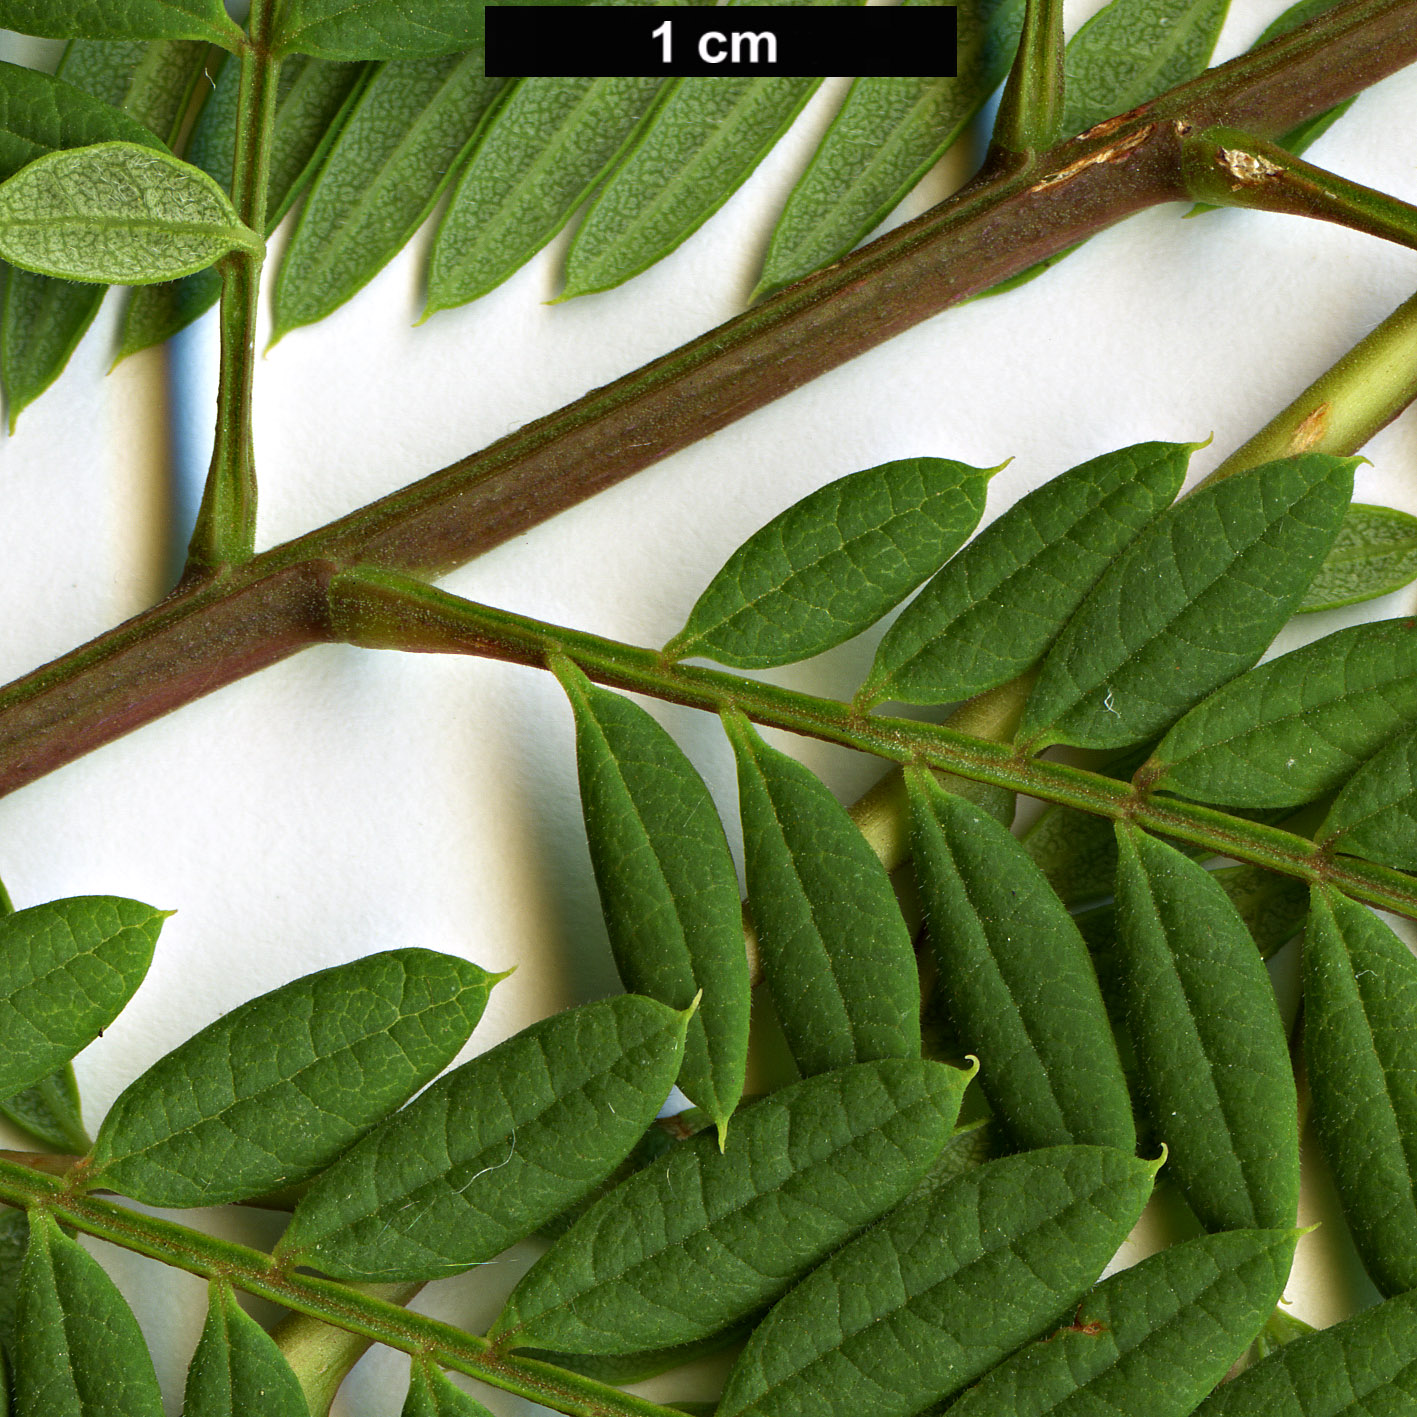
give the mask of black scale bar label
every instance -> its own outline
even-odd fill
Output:
[[[495,77],[665,77],[705,75],[807,77],[829,75],[904,77],[920,75],[953,76],[957,70],[955,6],[663,6],[489,4],[486,9],[486,73]]]

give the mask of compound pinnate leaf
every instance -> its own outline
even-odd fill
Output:
[[[1417,578],[1417,517],[1391,508],[1354,503],[1346,515],[1330,551],[1296,610],[1301,613],[1332,609],[1385,595],[1405,587]]]
[[[1222,1378],[1247,1347],[1273,1309],[1288,1279],[1297,1236],[1295,1231],[1247,1230],[1204,1236],[1166,1249],[1111,1277],[1086,1296],[1066,1326],[1008,1358],[950,1408],[951,1417],[1089,1417],[1104,1411],[1117,1417],[1186,1417]]]
[[[385,63],[365,83],[313,180],[294,234],[282,259],[273,294],[273,340],[294,328],[322,319],[360,290],[394,257],[421,224],[456,171],[483,115],[505,81],[484,76],[481,49],[468,54]]]
[[[1316,840],[1331,849],[1405,870],[1417,869],[1417,730],[1408,730],[1381,747],[1345,784],[1316,835]]]
[[[1296,1338],[1215,1391],[1195,1412],[1195,1417],[1398,1417],[1417,1405],[1417,1292],[1409,1292],[1385,1301],[1327,1329]]]
[[[150,1204],[176,1206],[210,1205],[246,1199],[306,1180],[320,1171],[445,1068],[469,1037],[498,978],[461,959],[427,950],[409,949],[381,953],[301,978],[234,1009],[158,1061],[120,1095],[99,1129],[90,1179]]]
[[[1071,469],[1020,500],[947,564],[908,606],[885,634],[859,700],[942,703],[965,699],[1015,678],[1038,660],[1112,560],[1172,502],[1182,483],[1193,444],[1145,443],[1115,451]]]
[[[0,1097],[8,1097],[48,1077],[90,1043],[121,1011],[145,976],[161,925],[168,913],[139,902],[115,897],[94,896],[69,898],[26,909],[0,919]]]
[[[1228,8],[1228,0],[1113,0],[1082,27],[1068,45],[1065,58],[1066,75],[1063,132],[1071,136],[1112,115],[1127,112],[1168,89],[1201,73],[1206,68]]]
[[[1315,890],[1304,947],[1305,1053],[1315,1127],[1335,1178],[1343,1208],[1363,1263],[1380,1290],[1389,1295],[1417,1287],[1417,1064],[1417,1044],[1411,1026],[1417,1004],[1417,964],[1406,945],[1366,908],[1333,891]]]
[[[1203,488],[1166,512],[1141,533],[1102,575],[1046,658],[1024,714],[1019,738],[1032,749],[1059,742],[1091,747],[1125,747],[1158,735],[1198,700],[1254,664],[1291,613],[1332,542],[1349,500],[1356,459],[1305,454],[1260,466]]]
[[[236,51],[245,42],[241,29],[230,19],[221,0],[105,0],[101,5],[89,0],[0,0],[0,27],[27,34],[68,39],[79,37],[96,40],[202,40]]]
[[[624,1183],[589,1211],[518,1284],[491,1333],[503,1344],[577,1352],[630,1353],[704,1339],[762,1308],[785,1292],[795,1280],[911,1191],[949,1138],[969,1074],[941,1064],[917,1060],[889,1060],[846,1068],[787,1087],[738,1113],[722,1152],[711,1134],[698,1136]]]
[[[182,1417],[309,1417],[309,1409],[299,1381],[272,1337],[241,1308],[229,1286],[213,1284],[210,1289],[208,1316],[187,1373]]]
[[[514,81],[488,117],[438,228],[428,272],[428,313],[460,305],[490,291],[535,255],[569,221],[648,112],[663,80],[643,77],[530,77]]]
[[[315,1183],[299,1205],[276,1254],[340,1278],[416,1280],[448,1276],[493,1257],[587,1193],[628,1155],[662,1105],[679,1071],[688,1016],[648,999],[628,995],[576,1008],[541,1021],[449,1074],[357,1145]]]
[[[958,6],[957,77],[858,77],[786,203],[773,232],[755,297],[785,286],[844,254],[882,222],[958,137],[1005,75],[1016,44],[1023,12],[1021,0],[971,0]],[[902,0],[906,4],[931,4],[938,0]]]
[[[269,236],[297,198],[340,129],[344,113],[370,66],[327,62],[295,55],[282,63],[272,132],[265,235]],[[165,341],[215,305],[222,291],[219,271],[208,269],[176,281],[134,288],[126,311],[119,340],[118,359]],[[183,157],[207,172],[227,191],[231,186],[239,91],[240,65],[229,61],[216,78],[214,90],[199,113]]]
[[[554,666],[575,712],[580,789],[591,858],[618,971],[627,989],[683,1010],[703,994],[689,1026],[679,1087],[724,1130],[742,1092],[747,1056],[751,988],[737,877],[720,820],[704,783],[677,745],[647,712],[620,695],[596,688],[567,660]]]
[[[757,932],[764,973],[794,1059],[805,1076],[876,1058],[919,1056],[919,978],[912,943],[889,880],[874,852],[827,787],[803,765],[767,745],[742,716],[726,715],[724,721],[737,761],[748,900]]]
[[[1417,628],[1412,620],[1386,620],[1344,629],[1260,666],[1201,702],[1173,726],[1142,771],[1150,786],[1202,801],[1241,807],[1289,807],[1312,801],[1340,787],[1377,751],[1417,717]]]
[[[34,161],[0,185],[0,255],[22,268],[66,279],[123,284],[141,284],[169,280],[209,266],[233,249],[260,251],[261,240],[238,220],[229,198],[205,173],[161,151],[116,141],[56,152]]]
[[[74,40],[66,47],[56,77],[125,112],[165,142],[174,138],[210,51],[208,44],[193,41],[123,42]],[[102,287],[58,280],[28,272],[13,271],[6,285],[0,324],[0,365],[11,422],[54,382],[91,323],[106,293]],[[109,126],[89,141],[131,137]]]
[[[819,85],[821,78],[781,77],[696,77],[676,79],[666,85],[655,105],[584,216],[567,258],[564,298],[609,289],[642,272],[680,245],[728,200],[787,129]]]
[[[1299,1186],[1297,1099],[1287,1044],[1272,986],[1256,948],[1230,900],[1206,870],[1171,847],[1128,826],[1119,826],[1117,888],[1118,966],[1147,1109],[1157,1138],[1170,1148],[1170,1173],[1206,1229],[1287,1228],[1294,1222]]]
[[[729,1378],[718,1412],[726,1417],[910,1417],[955,1392],[1054,1321],[1095,1279],[1135,1222],[1150,1194],[1156,1165],[1107,1148],[1064,1147],[1035,1150],[986,1164],[900,1208],[830,1258],[775,1307],[754,1334]]]
[[[914,458],[888,463],[836,480],[796,503],[759,530],[734,552],[697,601],[683,630],[664,648],[673,659],[699,654],[741,669],[783,665],[825,651],[861,632],[890,610],[965,541],[982,515],[988,480],[997,469],[979,469],[946,459]]]
[[[965,1049],[980,1058],[980,1082],[995,1114],[1021,1148],[1083,1143],[1133,1150],[1136,1142],[1130,1101],[1116,1045],[1087,949],[1069,914],[1011,832],[971,804],[940,789],[929,774],[913,768],[907,772],[913,822],[912,851],[940,974],[940,986],[956,1033]]]
[[[491,1417],[484,1406],[452,1383],[443,1373],[431,1364],[415,1361],[410,1371],[410,1385],[400,1417]]]
[[[163,1406],[151,1359],[135,1317],[113,1283],[91,1256],[62,1232],[47,1212],[31,1211],[29,1241],[21,1271],[12,1351],[17,1417],[162,1417]]]
[[[334,60],[386,59],[393,60],[441,56],[468,50],[482,41],[484,30],[484,5],[481,0],[421,0],[414,6],[403,0],[290,0],[280,8],[274,47],[280,54],[299,53]]]

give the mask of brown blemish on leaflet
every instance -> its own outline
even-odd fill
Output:
[[[1321,443],[1328,431],[1331,415],[1331,405],[1329,401],[1322,401],[1300,423],[1291,437],[1286,450],[1288,455],[1295,455],[1308,451]]]
[[[1078,160],[1057,172],[1046,175],[1028,190],[1033,194],[1071,180],[1087,169],[1097,165],[1118,163],[1123,160],[1146,141],[1155,130],[1156,124],[1148,124],[1118,143]]]

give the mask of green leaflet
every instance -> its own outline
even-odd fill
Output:
[[[1332,547],[1296,610],[1300,613],[1331,609],[1375,598],[1403,588],[1417,578],[1417,517],[1391,508],[1354,503],[1346,514]]]
[[[1016,503],[959,553],[929,583],[886,632],[857,702],[870,705],[887,698],[910,703],[944,703],[962,700],[1016,678],[1039,659],[1113,559],[1177,496],[1194,444],[1144,443],[1101,456],[1060,475]]]
[[[1067,47],[1063,133],[1076,134],[1112,115],[1127,112],[1160,93],[1200,73],[1207,65],[1228,7],[1228,0],[1113,0],[1079,30]]]
[[[338,1278],[425,1279],[452,1275],[493,1257],[589,1191],[629,1153],[661,1106],[679,1070],[688,1016],[647,999],[627,994],[545,1019],[447,1075],[358,1144],[316,1182],[301,1201],[275,1254],[285,1260],[315,1267]]]
[[[55,1151],[85,1154],[92,1146],[82,1123],[80,1098],[72,1066],[67,1063],[54,1073],[0,1102],[0,1114]]]
[[[0,1097],[6,1098],[48,1077],[90,1043],[116,1017],[144,978],[162,922],[168,914],[138,902],[115,897],[74,897],[26,909],[0,918]]]
[[[426,950],[404,949],[374,955],[303,977],[236,1008],[166,1055],[126,1089],[110,1110],[98,1134],[89,1180],[150,1204],[173,1206],[209,1205],[252,1198],[305,1180],[320,1171],[445,1068],[469,1037],[498,978],[463,960]]]
[[[1252,670],[1200,703],[1173,726],[1141,773],[1153,787],[1205,802],[1242,807],[1292,807],[1336,791],[1374,754],[1417,717],[1417,632],[1411,619],[1371,622],[1336,632]]]
[[[563,299],[611,288],[635,276],[674,250],[723,205],[784,133],[821,82],[819,78],[761,77],[678,78],[666,84],[654,107],[584,217],[568,253]]]
[[[282,62],[271,144],[266,227],[268,237],[300,194],[336,134],[368,66],[327,62],[295,55]],[[118,360],[165,341],[215,305],[221,294],[221,274],[209,268],[175,282],[135,288],[131,294],[119,339]],[[199,112],[184,158],[207,172],[227,191],[231,184],[240,68],[228,62],[217,77],[215,90]]]
[[[227,15],[222,0],[104,0],[101,5],[89,0],[0,0],[0,27],[27,34],[68,39],[76,37],[97,40],[204,40],[235,51],[245,42],[242,31]]]
[[[1066,1326],[1008,1358],[950,1408],[951,1417],[1090,1417],[1103,1411],[1118,1417],[1187,1417],[1243,1353],[1277,1303],[1289,1275],[1297,1231],[1245,1230],[1205,1236],[1168,1248],[1106,1280],[1084,1299]]]
[[[753,1325],[751,1320],[728,1328],[703,1340],[635,1354],[617,1355],[570,1354],[538,1349],[523,1350],[520,1356],[552,1363],[597,1381],[619,1386],[635,1383],[721,1352],[745,1340]]]
[[[56,77],[126,112],[165,143],[174,139],[210,49],[206,43],[186,41],[143,43],[75,40],[67,46]],[[55,381],[92,321],[106,293],[104,289],[15,270],[6,284],[0,323],[0,367],[13,426],[19,414]],[[104,139],[130,136],[125,132],[104,132]]]
[[[482,128],[473,153],[452,193],[436,236],[429,264],[427,314],[466,303],[492,290],[545,246],[577,210],[640,124],[663,83],[660,79],[634,77],[530,78],[513,80]]]
[[[957,1035],[966,1050],[980,1059],[980,1082],[993,1111],[1021,1149],[1081,1142],[1132,1151],[1136,1144],[1130,1098],[1094,971],[1076,925],[1011,832],[974,806],[941,790],[929,774],[912,768],[907,772],[913,821],[912,850],[945,999]]]
[[[1405,870],[1417,869],[1417,730],[1408,730],[1379,750],[1351,778],[1338,795],[1314,839],[1331,849]]]
[[[706,1338],[773,1301],[806,1271],[910,1192],[948,1140],[970,1074],[933,1062],[897,1059],[848,1067],[783,1089],[738,1113],[723,1151],[708,1133],[683,1144],[606,1196],[522,1278],[490,1333],[502,1343],[575,1352],[630,1353]]]
[[[1087,1289],[1134,1224],[1150,1193],[1156,1165],[1106,1148],[1066,1147],[1032,1151],[982,1165],[931,1194],[903,1205],[823,1264],[776,1306],[754,1334],[728,1380],[718,1417],[908,1417],[955,1392],[1047,1326]]]
[[[18,1299],[18,1281],[28,1238],[28,1218],[25,1212],[7,1207],[0,1211],[0,1352],[12,1345],[15,1316]]]
[[[205,173],[161,151],[126,143],[114,142],[52,153],[34,161],[0,185],[0,255],[21,268],[67,279],[132,285],[169,280],[210,265],[233,249],[260,251],[262,241],[239,221],[228,197]]]
[[[1112,895],[1116,868],[1116,843],[1112,823],[1106,819],[1057,805],[1049,805],[1032,822],[1020,838],[1021,844],[1065,905],[1073,906]]]
[[[982,515],[988,480],[997,469],[979,469],[946,459],[914,458],[887,463],[834,481],[803,498],[757,531],[732,554],[696,603],[684,628],[664,648],[673,660],[697,654],[737,668],[771,667],[807,658],[851,639],[883,616],[964,543]]]
[[[675,743],[647,712],[622,696],[598,689],[567,660],[553,666],[572,704],[576,722],[578,772],[588,842],[616,965],[627,989],[685,1010],[703,993],[688,1030],[679,1085],[686,1095],[713,1118],[722,1137],[744,1087],[751,992],[737,877],[721,823],[705,785]]]
[[[410,1370],[410,1386],[400,1417],[491,1417],[486,1408],[451,1382],[442,1372],[432,1365],[415,1360]]]
[[[1411,1027],[1417,1002],[1417,965],[1406,945],[1370,911],[1337,893],[1315,889],[1304,948],[1305,1052],[1314,1124],[1334,1177],[1356,1246],[1374,1283],[1387,1295],[1417,1288],[1417,1200],[1414,1196],[1414,1176],[1417,1172],[1417,1044]]]
[[[918,972],[911,940],[886,873],[865,839],[825,785],[802,764],[766,745],[741,715],[725,715],[724,722],[737,759],[747,891],[767,983],[792,1054],[804,1076],[884,1057],[918,1057],[920,1050]]]
[[[17,1417],[162,1417],[163,1406],[150,1357],[133,1313],[98,1263],[62,1232],[46,1212],[31,1212],[30,1239],[21,1271],[12,1357]]]
[[[288,0],[280,7],[273,47],[278,54],[301,53],[330,60],[411,59],[448,55],[467,50],[481,42],[484,30],[482,0],[421,0],[414,6],[403,0]]]
[[[467,151],[480,119],[504,82],[484,77],[481,49],[469,53],[381,64],[361,91],[312,184],[297,226],[281,262],[273,294],[273,341],[295,327],[321,320],[363,287],[395,256],[426,217]]]
[[[1124,747],[1159,734],[1204,695],[1252,666],[1288,618],[1334,537],[1351,494],[1354,459],[1308,453],[1257,467],[1198,490],[1147,527],[1102,575],[1045,660],[1026,708],[1019,738],[1031,751],[1059,742],[1091,747]]]
[[[1117,900],[1118,958],[1130,1034],[1155,1135],[1170,1148],[1170,1173],[1206,1229],[1286,1228],[1294,1221],[1299,1189],[1297,1102],[1285,1035],[1267,973],[1237,912],[1208,872],[1176,850],[1130,827],[1118,826]]]
[[[183,1417],[309,1417],[309,1409],[299,1381],[270,1335],[243,1311],[230,1287],[215,1283],[210,1286],[208,1316],[187,1373]]]
[[[958,78],[857,78],[789,198],[773,232],[754,299],[791,283],[844,254],[882,222],[958,137],[1005,75],[1017,41],[1023,8],[1019,0],[968,0],[958,6]],[[906,4],[930,4],[938,0],[902,0]]]
[[[1416,1291],[1392,1298],[1325,1330],[1297,1338],[1220,1388],[1196,1410],[1196,1417],[1399,1417],[1417,1404],[1417,1295]]]

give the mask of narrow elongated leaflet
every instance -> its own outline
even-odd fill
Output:
[[[592,862],[618,971],[627,988],[683,1010],[703,994],[689,1026],[679,1084],[688,1097],[714,1120],[722,1137],[744,1087],[751,992],[737,877],[722,826],[706,786],[674,742],[647,712],[620,695],[595,688],[575,666],[562,659],[554,667],[574,709],[581,797]]]
[[[751,1319],[731,1326],[703,1340],[632,1354],[605,1355],[564,1353],[538,1349],[523,1350],[519,1356],[540,1361],[545,1361],[598,1381],[618,1386],[636,1383],[722,1352],[744,1342],[754,1323]]]
[[[483,0],[422,0],[414,7],[400,0],[290,0],[279,9],[274,44],[276,52],[309,54],[331,60],[404,59],[440,56],[469,50],[483,38]]]
[[[1391,508],[1355,503],[1349,508],[1332,547],[1296,610],[1300,613],[1332,609],[1385,595],[1403,588],[1417,578],[1417,516]]]
[[[491,1417],[485,1407],[455,1385],[439,1370],[430,1364],[415,1360],[410,1370],[410,1385],[400,1417]]]
[[[1067,47],[1063,133],[1073,135],[1114,114],[1124,113],[1201,72],[1208,63],[1228,7],[1228,0],[1112,0],[1079,30]]]
[[[707,1133],[685,1143],[616,1189],[587,1213],[517,1285],[491,1332],[502,1345],[597,1353],[628,1353],[706,1338],[772,1302],[815,1264],[909,1193],[948,1140],[970,1073],[924,1060],[888,1060],[846,1068],[784,1088],[739,1113],[722,1152]]]
[[[457,170],[483,115],[504,82],[484,77],[481,49],[466,53],[382,64],[361,91],[316,176],[282,262],[273,293],[273,340],[296,327],[320,320],[356,293],[388,263],[421,224]]]
[[[881,223],[952,144],[1005,75],[1017,39],[1023,11],[1022,0],[968,0],[957,7],[957,77],[890,78],[877,76],[857,78],[789,198],[774,228],[754,298],[783,287],[847,252]],[[938,0],[902,0],[906,4],[934,3]]]
[[[340,130],[344,116],[370,66],[292,56],[281,65],[272,135],[266,206],[266,236],[270,235],[297,199]],[[221,274],[210,268],[174,282],[134,288],[126,310],[119,339],[118,359],[165,341],[215,305],[221,294]],[[183,158],[210,174],[227,191],[231,186],[241,66],[229,61],[215,79],[215,88],[198,115]]]
[[[80,1098],[72,1065],[66,1064],[46,1078],[0,1101],[0,1114],[55,1151],[82,1155],[93,1146],[83,1127]]]
[[[116,141],[53,153],[34,161],[0,185],[0,256],[23,268],[66,279],[139,285],[172,279],[209,266],[233,249],[260,251],[263,242],[239,221],[227,195],[204,172],[161,151]]]
[[[94,896],[65,899],[19,911],[0,919],[0,1097],[8,1097],[52,1074],[86,1046],[119,1014],[144,977],[166,913],[136,901],[115,897]]]
[[[541,1021],[441,1079],[335,1163],[306,1193],[277,1249],[277,1255],[344,1279],[429,1279],[454,1274],[494,1256],[589,1191],[626,1156],[655,1116],[679,1070],[688,1016],[647,999],[628,995],[573,1009]]]
[[[244,43],[244,34],[228,15],[221,0],[106,0],[99,6],[88,0],[0,0],[0,27],[27,34],[68,39],[78,37],[94,40],[203,40],[237,51]]]
[[[753,1335],[730,1376],[717,1413],[725,1417],[911,1417],[958,1390],[1051,1323],[1086,1290],[1131,1228],[1150,1194],[1156,1165],[1107,1148],[1065,1147],[1037,1150],[985,1164],[899,1209],[833,1256],[779,1303]]]
[[[1019,737],[1032,750],[1057,742],[1093,747],[1125,747],[1159,734],[1202,697],[1253,665],[1290,615],[1335,536],[1350,497],[1355,459],[1306,454],[1266,464],[1205,487],[1164,513],[1113,562],[1084,601],[1045,660],[1025,710]]]
[[[16,1417],[163,1417],[163,1404],[150,1357],[135,1317],[113,1283],[91,1256],[62,1232],[48,1213],[37,1209],[30,1214],[30,1236],[20,1276],[12,1356]]]
[[[1304,947],[1305,1051],[1314,1125],[1334,1176],[1346,1218],[1365,1266],[1380,1290],[1389,1295],[1417,1287],[1417,1068],[1417,1047],[1411,1023],[1417,1003],[1417,965],[1406,945],[1366,908],[1333,891],[1315,889]]]
[[[821,82],[819,78],[758,77],[679,78],[666,85],[656,104],[585,215],[567,257],[564,298],[612,288],[641,272],[676,248],[728,200],[787,129]]]
[[[89,1179],[150,1204],[177,1206],[208,1205],[246,1199],[306,1180],[321,1170],[445,1068],[470,1036],[499,977],[455,957],[416,948],[378,954],[301,978],[236,1008],[180,1045],[130,1085],[110,1109],[97,1138]]]
[[[951,1417],[1090,1417],[1103,1411],[1118,1417],[1187,1417],[1246,1350],[1279,1299],[1288,1277],[1298,1233],[1294,1231],[1242,1230],[1197,1238],[1164,1250],[1106,1280],[1085,1297],[1065,1327],[1009,1357],[951,1407]]]
[[[1297,1338],[1221,1387],[1196,1409],[1196,1417],[1397,1417],[1417,1405],[1417,1292],[1410,1292],[1388,1300],[1321,1331]]]
[[[1370,758],[1417,717],[1417,627],[1412,620],[1384,620],[1343,629],[1260,666],[1206,698],[1172,727],[1140,774],[1152,786],[1200,801],[1243,807],[1290,807],[1311,801],[1338,789]]]
[[[534,255],[566,224],[613,162],[648,111],[664,81],[640,77],[528,78],[512,81],[485,122],[472,155],[450,197],[435,238],[428,273],[428,313],[465,303],[495,288]]]
[[[208,1316],[187,1373],[182,1417],[309,1417],[309,1409],[299,1381],[272,1337],[241,1308],[230,1286],[214,1282],[210,1287]]]
[[[1119,971],[1146,1104],[1156,1137],[1170,1148],[1170,1174],[1206,1229],[1288,1228],[1295,1218],[1299,1186],[1297,1101],[1285,1034],[1268,976],[1241,919],[1221,888],[1199,864],[1130,826],[1118,826],[1119,859],[1116,891]]]
[[[858,702],[942,703],[965,699],[1017,677],[1042,657],[1104,570],[1133,538],[1172,502],[1184,478],[1192,444],[1146,443],[1118,450],[1073,468],[1021,499],[951,560],[904,610],[884,636]]]
[[[911,941],[886,873],[864,838],[826,786],[803,765],[767,745],[740,714],[723,717],[737,759],[747,893],[756,928],[765,977],[795,1061],[805,1075],[879,1058],[920,1055],[918,972]]]
[[[946,459],[912,458],[884,464],[831,482],[779,514],[735,551],[696,602],[685,626],[664,648],[672,659],[701,655],[738,668],[770,667],[803,659],[842,643],[876,622],[965,542],[982,514],[989,479],[997,469],[979,469]]]
[[[1058,805],[1049,805],[1026,829],[1020,839],[1026,852],[1043,873],[1049,884],[1065,905],[1072,906],[1112,895],[1116,871],[1116,841],[1112,824],[1105,819]]]
[[[20,1272],[28,1240],[28,1220],[26,1212],[6,1207],[0,1211],[0,1349],[13,1346],[14,1321],[18,1297]]]
[[[193,41],[117,42],[74,40],[67,46],[55,76],[128,113],[160,140],[170,143],[175,137],[210,49],[207,44]],[[0,369],[12,426],[21,411],[49,387],[64,367],[95,315],[105,295],[105,289],[14,270],[5,284],[0,323]],[[104,138],[118,138],[126,135],[107,131]]]
[[[912,817],[912,851],[946,1006],[961,1045],[980,1059],[980,1082],[996,1116],[1021,1149],[1085,1142],[1131,1151],[1136,1144],[1131,1105],[1116,1046],[1087,949],[1069,914],[1012,834],[972,804],[944,792],[926,771],[907,771]]]
[[[1394,738],[1367,760],[1343,787],[1316,835],[1316,840],[1334,850],[1405,870],[1417,869],[1417,730],[1410,729]]]

